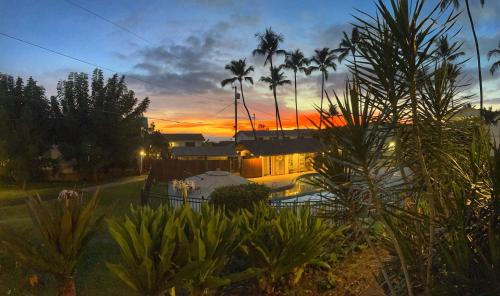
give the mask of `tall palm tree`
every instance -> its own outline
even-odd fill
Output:
[[[320,112],[321,110],[319,127],[321,130],[323,112],[324,84],[325,80],[328,80],[328,70],[331,69],[336,70],[336,65],[335,61],[337,57],[333,50],[330,49],[326,47],[322,49],[316,49],[313,57],[311,58],[311,62],[316,65],[308,67],[308,73],[315,71],[321,71],[322,76],[321,81],[321,95]]]
[[[280,127],[282,135],[284,138],[284,134],[280,115],[279,110],[277,98],[276,89],[278,86],[282,86],[286,84],[291,84],[291,81],[287,79],[282,70],[283,66],[274,67],[274,66],[270,68],[270,76],[261,76],[260,81],[268,83],[270,88],[273,92],[274,99],[275,103],[276,121],[276,128],[277,138],[279,138],[279,129]],[[278,127],[279,124],[279,128]]]
[[[479,45],[473,20],[470,9],[469,0],[464,0],[471,28],[473,35],[475,45],[477,61],[478,73],[479,78],[480,98],[480,108],[481,114],[483,109],[483,93],[482,80],[481,63]],[[458,9],[460,5],[460,0],[440,0],[441,9],[445,9],[451,5],[456,9]],[[481,5],[484,6],[485,2],[484,0],[479,0]]]
[[[251,116],[245,100],[243,89],[243,81],[246,81],[253,85],[253,78],[248,75],[255,70],[253,66],[247,66],[246,59],[240,59],[238,60],[233,60],[225,66],[225,69],[229,71],[234,76],[230,78],[224,79],[221,83],[222,88],[228,84],[233,84],[238,80],[242,99],[243,105],[247,113],[255,140],[257,140],[257,136]]]
[[[488,57],[489,61],[492,57],[496,56],[500,56],[500,43],[499,43],[498,47],[488,52]],[[490,68],[490,72],[492,76],[500,67],[500,60],[498,60],[494,62]]]
[[[359,39],[359,34],[357,26],[352,28],[351,36],[348,36],[346,32],[343,32],[343,37],[340,43],[338,48],[333,51],[338,54],[338,60],[340,64],[350,53],[352,55],[353,59],[354,66],[356,69],[356,50],[358,45]]]
[[[273,31],[271,27],[269,27],[262,33],[256,33],[255,36],[258,42],[257,48],[252,51],[253,56],[257,55],[261,55],[265,57],[264,66],[270,63],[270,72],[272,72],[273,64],[273,55],[285,55],[287,51],[279,49],[280,43],[284,42],[284,37],[280,34]],[[278,115],[279,114],[275,113],[275,119],[278,123]]]
[[[265,29],[265,33],[256,33],[255,36],[257,38],[258,44],[257,48],[253,50],[252,55],[261,55],[265,57],[264,65],[270,64],[270,70],[273,66],[273,55],[285,55],[287,51],[279,49],[280,43],[284,42],[284,36],[273,31],[271,27]]]
[[[296,124],[297,132],[299,129],[298,111],[297,96],[297,72],[301,71],[308,74],[308,70],[306,66],[309,66],[309,61],[299,49],[292,52],[288,53],[287,54],[285,59],[284,68],[293,70],[294,74],[294,84],[295,98]]]

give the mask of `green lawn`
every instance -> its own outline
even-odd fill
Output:
[[[95,186],[101,184],[129,179],[130,178],[136,178],[135,177],[126,177],[98,182],[33,182],[27,184],[24,191],[20,186],[16,184],[0,182],[0,206],[12,204],[18,202],[19,199],[24,199],[28,195],[33,195],[38,194],[43,197],[48,196],[56,196],[63,189],[79,189],[91,186]]]
[[[116,262],[119,258],[119,250],[112,240],[107,231],[105,221],[100,226],[97,234],[87,247],[77,268],[77,291],[79,295],[133,295],[125,285],[108,271],[105,265],[106,260]],[[28,277],[34,273],[22,267],[11,257],[0,249],[0,295],[56,295],[56,287],[53,279],[47,275],[41,275],[41,284],[34,289],[29,286]],[[127,212],[131,203],[136,205],[139,201],[139,195],[143,182],[136,182],[103,189],[99,193],[100,198],[98,212],[103,214],[107,217],[122,216]],[[31,221],[25,205],[0,207],[0,223],[7,225],[14,229],[22,236],[31,239],[34,235]]]

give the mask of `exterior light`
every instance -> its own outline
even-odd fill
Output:
[[[390,141],[388,145],[390,149],[391,148],[394,148],[396,146],[396,142],[394,141]]]
[[[146,154],[144,150],[141,150],[139,154],[141,155],[139,156],[145,156]]]

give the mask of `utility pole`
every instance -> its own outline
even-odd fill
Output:
[[[234,132],[235,148],[237,144],[237,134],[238,130],[237,121],[238,116],[237,107],[237,100],[239,99],[239,95],[237,92],[237,86],[234,86],[235,93],[234,98],[235,116],[234,121]]]
[[[255,128],[256,126],[256,116],[254,112],[253,114],[253,124]]]

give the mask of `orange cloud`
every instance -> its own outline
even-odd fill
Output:
[[[148,121],[154,123],[156,128],[162,132],[167,133],[200,133],[224,137],[232,137],[234,133],[234,119],[226,118],[215,118],[211,119],[203,118],[184,118],[176,122],[157,119],[153,118]],[[299,114],[299,128],[313,128],[319,121],[319,115],[315,112],[309,112],[311,113]],[[256,119],[256,129],[265,130],[273,130],[277,127],[274,119]],[[295,114],[282,114],[282,124],[284,129],[296,129]],[[238,119],[238,130],[250,130],[251,126],[248,118],[244,117]]]

